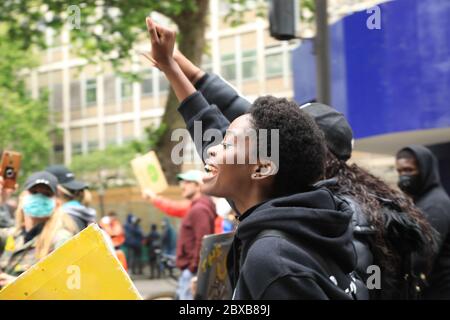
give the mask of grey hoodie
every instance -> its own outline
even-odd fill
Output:
[[[77,201],[69,201],[63,205],[63,209],[68,215],[72,217],[78,227],[80,232],[90,224],[96,221],[96,209],[86,207]]]

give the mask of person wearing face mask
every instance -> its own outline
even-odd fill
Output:
[[[0,259],[0,287],[3,287],[13,281],[18,276],[62,244],[76,233],[76,227],[72,220],[61,210],[56,201],[57,179],[51,174],[47,172],[36,172],[29,177],[25,184],[25,190],[21,195],[18,208],[16,212],[15,227],[1,230],[0,233],[1,243],[5,243],[4,249]]]
[[[424,299],[450,299],[450,199],[441,184],[439,174],[437,159],[428,148],[418,145],[411,145],[400,150],[396,156],[396,169],[399,175],[399,180],[398,184],[399,188],[412,198],[414,202],[422,211],[430,223],[436,230],[439,234],[436,253],[431,262],[431,270],[427,278],[428,285],[425,289],[424,294]],[[426,261],[422,259],[418,258],[416,268],[421,268]]]
[[[73,219],[77,226],[79,231],[83,230],[85,228],[90,224],[96,222],[96,210],[90,207],[89,208],[90,194],[87,184],[81,181],[76,180],[74,174],[69,169],[62,165],[51,165],[44,170],[54,175],[58,181],[58,193],[57,191],[58,201],[62,202],[62,209]]]

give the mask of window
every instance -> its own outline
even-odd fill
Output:
[[[233,81],[236,80],[236,67],[235,56],[233,52],[232,54],[228,54],[222,55],[221,60],[221,74],[225,79],[229,81]]]
[[[81,101],[80,97],[81,97],[80,83],[79,81],[75,81],[75,82],[70,83],[70,105],[71,109],[80,109],[81,107]]]
[[[169,83],[165,76],[162,74],[160,74],[159,79],[159,89],[160,93],[166,93],[169,89]]]
[[[251,50],[243,52],[242,61],[242,73],[243,79],[247,80],[254,79],[257,77],[257,64],[256,51],[254,50]]]
[[[113,123],[115,124],[106,124],[105,127],[105,135],[106,145],[108,146],[117,144],[117,124]]]
[[[266,58],[266,77],[272,77],[281,76],[283,73],[283,56],[281,52],[280,53],[276,53],[267,55]]]
[[[121,79],[121,94],[122,100],[125,100],[131,98],[133,90],[132,82],[128,80],[124,79]]]
[[[78,142],[74,143],[72,143],[72,155],[77,155],[82,154],[82,144]]]
[[[151,95],[153,92],[153,87],[152,70],[148,70],[143,73],[142,78],[141,88],[142,94],[143,96],[147,95]]]
[[[62,85],[60,84],[54,84],[52,87],[51,96],[51,100],[50,104],[52,108],[52,110],[57,112],[61,112],[63,108],[62,103],[63,105],[62,96]]]
[[[122,141],[125,142],[130,141],[134,139],[134,125],[132,121],[122,122]]]
[[[210,56],[206,56],[206,55],[202,57],[202,68],[205,72],[210,73],[212,72],[212,62]]]
[[[116,79],[115,77],[111,75],[112,76],[106,76],[104,79],[104,96],[105,104],[108,105],[115,105],[116,101]]]
[[[64,146],[61,144],[56,144],[53,149],[54,155],[54,159],[55,163],[63,163],[64,161]]]
[[[98,142],[99,141],[88,141],[88,152],[91,152],[97,150],[99,145]]]
[[[86,86],[85,90],[86,94],[86,105],[90,106],[91,105],[95,105],[97,102],[97,86],[96,79],[91,79],[86,81]]]

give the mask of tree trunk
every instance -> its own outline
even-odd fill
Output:
[[[205,36],[207,25],[207,19],[209,0],[197,0],[197,10],[194,12],[185,12],[178,16],[172,18],[177,25],[179,30],[178,35],[180,36],[178,46],[180,51],[190,60],[196,65],[200,65],[206,41]],[[171,159],[172,149],[179,141],[171,141],[171,136],[173,131],[178,128],[185,128],[184,122],[177,110],[179,103],[173,91],[174,90],[170,90],[166,104],[162,122],[167,125],[167,129],[162,136],[157,146],[158,153],[161,163],[162,168],[170,185],[176,183],[176,174],[180,172],[180,166],[173,163]]]

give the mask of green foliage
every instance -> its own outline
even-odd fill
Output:
[[[130,161],[140,154],[145,154],[150,150],[154,149],[159,140],[167,128],[167,124],[159,126],[150,126],[146,128],[147,136],[145,140],[134,140],[126,143],[120,146],[109,146],[104,150],[99,150],[83,155],[78,155],[73,157],[71,165],[71,169],[78,175],[91,182],[94,188],[99,185],[99,181],[107,179],[114,180],[120,179],[125,181],[125,185],[134,179],[130,165]],[[107,177],[98,177],[98,172],[105,172]]]
[[[94,173],[102,170],[122,168],[125,168],[129,166],[130,162],[137,154],[135,147],[131,141],[121,146],[109,146],[104,150],[99,150],[91,152],[85,155],[78,155],[73,157],[71,164],[71,168],[76,174]]]
[[[301,21],[308,24],[313,24],[315,20],[314,21],[315,5],[315,1],[313,0],[301,0],[299,1],[300,9],[300,13]]]
[[[245,22],[245,14],[246,12],[254,10],[257,16],[262,18],[266,17],[267,5],[265,0],[228,0],[230,8],[229,12],[224,16],[224,21],[228,23],[233,27],[239,26]]]
[[[19,39],[21,48],[26,49],[35,46],[46,49],[45,36],[45,29],[49,26],[59,35],[65,23],[70,28],[71,42],[73,48],[78,56],[85,58],[92,63],[107,61],[111,62],[118,72],[125,70],[124,64],[131,56],[133,45],[146,36],[145,17],[155,11],[175,20],[177,16],[197,11],[197,0],[105,0],[101,1],[95,0],[75,1],[49,0],[2,0],[0,4],[0,21],[8,26],[7,37],[11,39]]]
[[[21,175],[18,182],[23,182],[27,175],[34,171],[42,170],[48,162],[50,153],[51,145],[49,138],[49,134],[50,130],[47,97],[46,95],[41,96],[39,100],[32,99],[27,92],[23,79],[20,73],[24,68],[28,68],[34,65],[33,61],[27,51],[22,50],[18,44],[10,41],[6,41],[5,37],[0,32],[0,149],[5,149],[14,150],[22,153]]]

